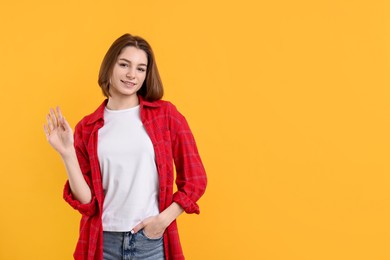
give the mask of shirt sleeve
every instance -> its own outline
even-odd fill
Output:
[[[81,122],[76,127],[74,135],[74,144],[77,157],[83,176],[86,181],[88,185],[91,189],[92,197],[90,202],[86,204],[82,204],[81,202],[74,198],[68,180],[65,184],[63,195],[64,200],[71,206],[82,214],[87,216],[91,216],[96,214],[97,208],[97,200],[92,188],[91,175],[91,168],[87,151],[82,136]]]
[[[207,183],[207,178],[205,170],[198,151],[194,137],[185,118],[178,112],[173,105],[171,108],[171,121],[172,149],[176,172],[176,178],[177,192],[174,193],[173,197],[173,201],[179,204],[183,208],[186,213],[194,213],[199,214],[200,212],[198,204],[196,203],[205,191]]]

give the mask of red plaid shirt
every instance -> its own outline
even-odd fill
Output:
[[[194,213],[199,214],[199,208],[196,202],[204,193],[207,182],[206,173],[198,153],[194,138],[185,119],[171,103],[162,100],[149,102],[140,97],[140,113],[141,119],[154,147],[159,179],[159,207],[161,212],[174,202],[178,202],[186,213]],[[103,260],[103,243],[102,214],[104,195],[101,175],[97,152],[98,131],[104,124],[104,110],[107,100],[105,100],[95,112],[83,118],[76,126],[74,136],[74,143],[81,170],[92,192],[92,201],[87,204],[82,204],[73,198],[68,181],[65,185],[64,192],[64,198],[71,206],[82,214],[79,239],[74,254],[74,259],[91,260]],[[164,234],[164,246],[166,260],[175,260],[184,259],[180,243],[176,221],[173,221]],[[175,163],[177,192],[173,193],[174,173],[173,162]]]

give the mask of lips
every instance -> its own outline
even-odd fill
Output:
[[[125,81],[121,80],[121,82],[125,84],[126,86],[131,87],[135,86],[137,84],[129,81]]]

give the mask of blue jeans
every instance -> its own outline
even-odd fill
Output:
[[[148,238],[144,234],[142,229],[138,233],[134,234],[127,232],[103,232],[103,256],[104,260],[165,260],[164,253],[163,238],[153,239]]]

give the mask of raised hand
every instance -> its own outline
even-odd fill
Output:
[[[50,144],[61,156],[65,156],[73,151],[74,151],[73,142],[74,142],[72,129],[66,120],[63,116],[59,107],[57,107],[56,112],[51,108],[49,113],[47,116],[47,124],[44,125],[44,130],[47,139]]]

